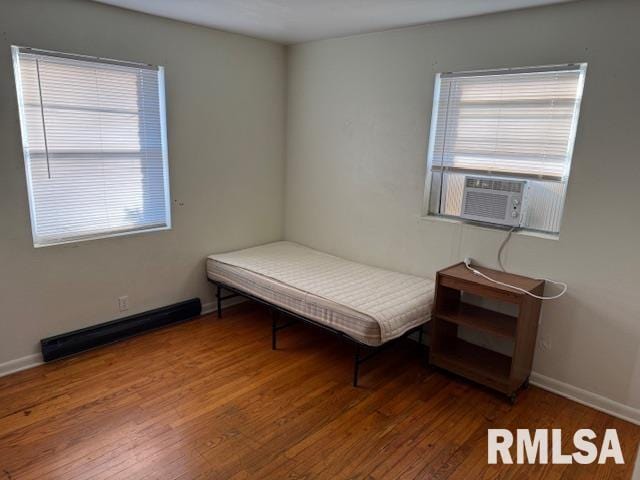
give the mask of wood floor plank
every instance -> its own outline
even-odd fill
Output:
[[[263,307],[248,303],[227,310],[222,320],[210,315],[12,375],[0,378],[0,479],[170,480],[221,479],[389,479],[550,478],[554,479],[629,478],[640,438],[639,427],[533,387],[523,393],[514,407],[499,395],[424,365],[424,355],[412,341],[401,341],[362,366],[360,388],[351,387],[352,347],[325,332],[300,324],[279,332],[278,351],[270,350],[270,313]],[[570,448],[571,434],[578,428],[592,428],[601,436],[606,428],[617,428],[627,463],[623,465],[487,465],[487,428],[553,428],[571,432],[562,440],[565,450]]]

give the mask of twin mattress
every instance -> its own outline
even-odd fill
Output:
[[[432,280],[373,267],[350,261],[311,249],[295,243],[282,241],[237,251],[209,256],[207,260],[207,274],[210,279],[230,286],[339,331],[367,345],[378,346],[429,320],[434,296],[434,284]]]

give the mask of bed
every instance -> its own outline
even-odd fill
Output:
[[[252,298],[272,306],[275,312],[281,311],[331,331],[347,338],[356,344],[356,366],[353,384],[357,384],[357,366],[367,359],[360,356],[360,346],[376,349],[395,339],[417,330],[422,334],[422,326],[429,320],[434,296],[434,282],[429,279],[395,272],[350,261],[291,242],[282,241],[236,251],[208,256],[207,262],[207,277],[217,286],[218,314],[222,314],[221,300],[238,294]],[[279,325],[274,315],[272,347],[276,346],[276,332],[285,326]],[[225,288],[232,295],[223,296]]]

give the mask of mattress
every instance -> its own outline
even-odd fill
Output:
[[[207,274],[210,279],[227,285],[344,333],[356,340],[371,346],[377,346],[402,335],[411,329],[429,321],[434,295],[434,282],[430,279],[395,272],[350,261],[309,248],[296,243],[283,241],[237,251],[209,256],[207,260]]]

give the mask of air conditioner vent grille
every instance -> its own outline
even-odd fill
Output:
[[[466,177],[466,187],[471,188],[518,193],[522,193],[523,183],[519,181],[515,181],[495,179],[488,178]]]
[[[464,211],[465,215],[471,215],[488,219],[500,220],[504,219],[509,196],[493,193],[487,193],[475,191],[468,191],[465,198]]]

